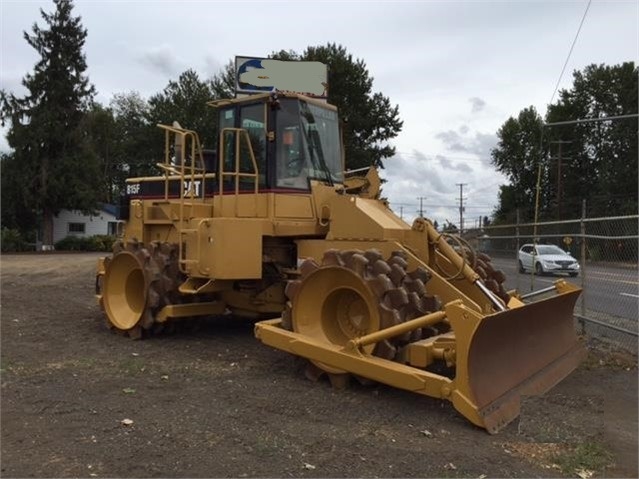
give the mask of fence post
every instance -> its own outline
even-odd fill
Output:
[[[516,288],[519,292],[520,288],[520,278],[519,265],[518,254],[520,247],[520,231],[519,227],[520,221],[520,210],[518,207],[516,210],[516,226],[515,230],[516,234],[516,246],[515,257],[516,283]]]
[[[587,278],[586,269],[587,271],[586,262],[586,226],[585,222],[586,216],[586,199],[582,199],[582,210],[580,226],[581,242],[581,252],[580,256],[581,268],[581,281],[582,291],[580,300],[581,304],[581,313],[582,317],[586,317],[586,300]]]

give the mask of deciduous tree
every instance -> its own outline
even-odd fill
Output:
[[[588,199],[588,215],[605,216],[611,214],[638,214],[638,160],[637,117],[607,121],[548,127],[548,135],[553,142],[562,142],[561,159],[558,150],[558,144],[551,149],[552,155],[548,160],[550,181],[548,186],[554,199],[557,210],[564,217],[576,217],[580,215],[582,199]],[[623,116],[637,113],[638,99],[637,90],[639,71],[632,61],[617,65],[590,65],[582,71],[574,71],[572,88],[560,91],[559,102],[549,107],[546,122],[551,123],[578,119]]]
[[[274,53],[270,57],[285,60],[320,61],[328,66],[328,102],[337,106],[343,121],[344,137],[347,169],[355,169],[373,165],[383,167],[383,160],[392,157],[395,153],[395,148],[388,143],[402,130],[403,123],[400,119],[398,106],[391,104],[389,98],[378,92],[373,92],[373,80],[363,59],[356,59],[341,45],[330,43],[324,46],[310,46],[300,55],[291,50]]]
[[[206,104],[216,96],[211,83],[201,79],[194,70],[190,69],[182,73],[177,81],[171,80],[163,91],[149,98],[149,117],[152,124],[161,123],[171,125],[175,120],[184,128],[197,132],[204,147],[211,148],[216,144],[216,121],[215,110]]]
[[[520,207],[522,218],[534,219],[534,202],[539,162],[542,154],[541,147],[541,139],[543,120],[534,107],[530,106],[520,112],[517,118],[510,117],[497,132],[498,144],[492,151],[492,161],[497,170],[503,173],[510,180],[510,184],[500,187],[499,204],[494,214],[496,219],[506,223],[514,220],[516,209]]]
[[[560,91],[558,103],[549,106],[544,122],[532,107],[521,111],[517,118],[509,118],[498,132],[499,143],[492,153],[493,165],[510,179],[510,184],[501,187],[498,206],[494,214],[495,219],[502,222],[514,222],[516,208],[520,209],[521,221],[533,220],[538,168],[541,164],[541,181],[539,218],[548,220],[578,218],[581,214],[582,200],[587,199],[589,216],[638,214],[638,145],[636,117],[558,125],[553,123],[632,115],[637,113],[639,71],[632,61],[617,65],[591,65],[573,73],[573,86]]]

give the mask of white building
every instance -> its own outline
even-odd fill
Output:
[[[97,216],[88,216],[79,211],[63,210],[53,219],[53,241],[54,243],[68,236],[88,237],[96,235],[116,235],[118,232],[118,224],[123,222],[116,219],[116,206],[104,203],[101,207]]]

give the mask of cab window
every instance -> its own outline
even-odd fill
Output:
[[[221,110],[219,117],[219,129],[222,134],[220,140],[223,143],[217,147],[219,152],[223,146],[223,164],[225,172],[231,172],[235,171],[235,141],[236,133],[228,131],[224,133],[224,128],[235,128],[235,111],[233,107],[232,109]]]
[[[240,127],[248,132],[251,146],[259,174],[259,185],[265,184],[267,170],[266,161],[266,136],[265,105],[261,103],[240,108]],[[240,172],[245,173],[254,173],[254,170],[248,146],[244,140],[240,144]],[[249,177],[240,177],[240,183],[253,183],[253,179]]]
[[[303,145],[298,105],[296,101],[285,100],[281,102],[281,106],[277,113],[276,164],[276,186],[283,188],[308,189],[308,166]]]

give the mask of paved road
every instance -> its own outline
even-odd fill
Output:
[[[567,280],[580,286],[584,287],[585,305],[588,310],[609,314],[613,316],[637,320],[639,316],[639,275],[637,269],[625,269],[612,266],[600,266],[586,265],[586,276],[582,272],[576,279],[565,276]],[[533,276],[529,273],[522,274],[517,271],[516,261],[499,258],[493,258],[493,264],[507,275],[506,289],[517,289],[522,293],[538,290],[552,285],[560,276]],[[575,310],[580,312],[580,299]],[[533,281],[533,286],[531,289],[531,277]]]

